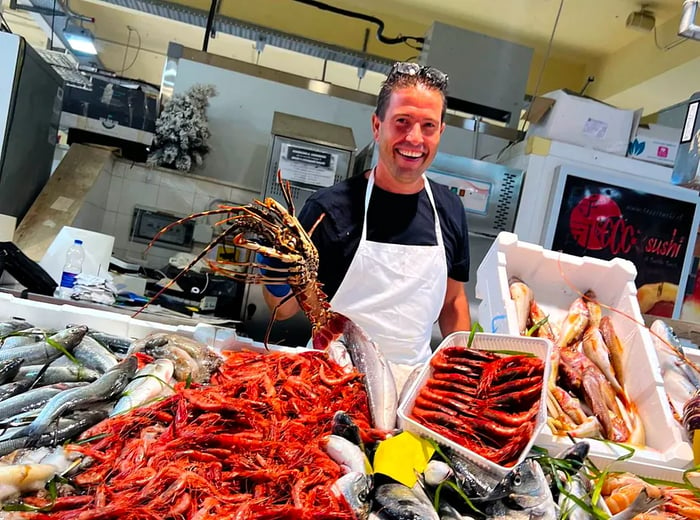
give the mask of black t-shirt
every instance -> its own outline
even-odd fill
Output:
[[[330,187],[318,190],[307,200],[298,217],[305,229],[310,230],[323,212],[324,217],[314,231],[311,237],[319,253],[319,280],[330,300],[336,292],[348,269],[360,241],[364,214],[364,198],[368,182],[364,175],[357,175]],[[368,241],[409,245],[436,245],[436,240],[433,210],[425,190],[409,195],[395,194],[378,188],[375,183],[368,210]],[[446,254],[448,276],[456,281],[467,282],[469,273],[469,252],[466,214],[459,198],[445,186],[429,180],[438,213]]]

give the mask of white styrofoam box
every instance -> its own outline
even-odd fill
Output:
[[[91,308],[75,306],[68,303],[60,305],[17,298],[7,293],[0,293],[0,321],[14,317],[24,319],[37,327],[48,329],[60,329],[69,324],[82,325],[107,333],[135,339],[139,339],[156,332],[168,332],[187,336],[217,349],[226,341],[236,334],[229,328],[200,323],[193,325],[172,325],[133,318],[124,314]]]
[[[432,376],[433,370],[430,363],[426,363],[421,372],[408,391],[403,401],[399,404],[398,415],[404,429],[416,434],[433,440],[454,450],[458,455],[467,459],[494,476],[502,477],[512,469],[497,464],[443,436],[430,430],[410,417],[416,399],[422,388]],[[551,368],[550,358],[552,345],[550,341],[538,338],[517,337],[483,333],[475,334],[471,348],[492,351],[509,351],[533,354],[544,361],[543,382],[547,381]],[[546,423],[546,384],[543,384],[540,399],[540,405],[536,419],[535,429],[531,438],[518,459],[519,463],[526,457],[535,441],[537,435]],[[433,357],[442,349],[453,346],[467,346],[470,333],[464,332],[456,332],[447,336],[433,353]]]
[[[673,426],[673,418],[663,390],[663,381],[648,328],[644,326],[636,296],[635,278],[637,271],[631,262],[618,258],[608,261],[587,257],[580,257],[547,250],[538,245],[518,241],[517,236],[510,233],[500,233],[477,270],[476,297],[481,300],[479,307],[479,320],[485,330],[505,334],[518,335],[515,307],[510,295],[508,279],[515,275],[532,288],[535,299],[552,323],[560,323],[566,315],[570,304],[585,291],[592,289],[603,306],[604,315],[609,314],[624,348],[623,363],[626,389],[631,400],[637,407],[646,431],[646,449],[636,449],[634,457],[625,463],[628,467],[637,463],[657,467],[665,473],[684,467],[692,457],[678,432]],[[624,448],[591,439],[591,457],[610,461],[628,453]],[[549,449],[555,453],[571,443],[566,437],[555,437],[547,427],[538,436],[536,444]],[[610,312],[609,307],[620,312]]]
[[[541,121],[531,124],[527,132],[528,136],[539,136],[555,140],[562,141],[611,153],[624,156],[627,152],[629,142],[640,116],[640,111],[622,110],[589,98],[583,97],[562,90],[559,90],[542,95],[555,101],[553,106]]]
[[[679,146],[681,129],[672,128],[660,125],[651,124],[638,127],[635,138],[629,143],[627,156],[637,159],[673,167]]]

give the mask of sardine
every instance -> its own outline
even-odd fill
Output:
[[[3,339],[1,349],[10,349],[30,345],[44,340],[46,337],[50,335],[40,329],[29,329],[16,332],[8,336]]]
[[[64,358],[60,358],[47,367],[39,378],[35,386],[43,386],[65,382],[91,382],[99,378],[101,374],[95,370],[83,367],[72,362],[64,365],[55,366],[55,363],[59,362]],[[40,365],[30,365],[21,367],[15,381],[33,380],[44,366]]]
[[[49,427],[52,422],[69,410],[80,409],[95,403],[112,399],[121,393],[135,374],[138,363],[136,357],[130,356],[95,381],[85,386],[64,391],[52,398],[33,422],[21,433],[28,437],[29,447],[39,441],[41,436]]]
[[[490,519],[528,520],[534,518],[545,520],[556,520],[557,516],[555,504],[546,478],[540,465],[534,459],[526,459],[515,467],[503,478],[486,499],[484,509]]]
[[[371,501],[372,482],[372,477],[361,472],[351,472],[342,476],[332,484],[331,491],[336,497],[345,499],[358,520],[363,520],[368,518]]]
[[[48,342],[42,341],[32,345],[6,350],[0,348],[0,361],[16,358],[23,358],[25,364],[47,363],[63,355],[63,352]],[[60,331],[49,338],[51,342],[59,345],[66,351],[71,352],[74,348],[82,339],[87,331],[87,326],[80,326]]]
[[[395,429],[398,404],[397,391],[392,372],[387,361],[377,346],[358,325],[347,319],[344,325],[343,337],[341,341],[350,354],[353,364],[357,370],[365,375],[365,386],[374,427],[388,431]]]
[[[615,331],[612,320],[609,316],[601,318],[599,327],[604,341],[608,349],[610,362],[615,372],[616,377],[621,386],[624,386],[625,379],[624,368],[624,350],[621,342]]]
[[[394,483],[389,483],[379,486],[375,491],[375,501],[380,508],[376,511],[378,517],[384,520],[409,520],[413,519],[430,520],[439,520],[439,516],[430,503],[427,504],[416,496],[411,489],[402,484]]]
[[[614,369],[610,361],[609,353],[600,330],[596,327],[589,327],[584,334],[582,344],[584,353],[603,373],[615,392],[622,397],[626,403],[627,397],[622,387],[617,378],[617,373]]]
[[[114,354],[96,340],[87,334],[78,345],[73,349],[73,356],[86,367],[102,373],[106,372],[116,365],[119,361]]]
[[[567,315],[562,323],[559,336],[556,343],[557,347],[565,347],[579,341],[583,334],[589,322],[589,310],[583,298],[579,296],[570,306]]]
[[[509,289],[511,298],[514,303],[516,315],[516,320],[519,332],[522,336],[527,333],[531,304],[533,300],[533,293],[528,285],[518,278],[513,276],[509,280]]]
[[[173,374],[174,368],[172,361],[165,359],[157,359],[156,361],[145,366],[137,372],[133,380],[128,384],[119,400],[110,413],[110,417],[141,406],[161,395],[171,393],[172,389],[168,386]]]
[[[371,467],[365,453],[361,450],[359,446],[342,437],[335,435],[328,435],[322,440],[321,445],[331,458],[340,466],[343,473],[357,472],[367,474],[371,473]]]

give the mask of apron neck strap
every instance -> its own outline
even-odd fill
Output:
[[[376,165],[371,171],[368,180],[368,184],[366,190],[364,202],[363,227],[362,228],[361,241],[366,241],[367,235],[367,215],[372,192],[375,182]],[[443,243],[441,230],[436,206],[430,185],[424,173],[422,177],[425,189],[433,210],[437,245],[442,246]]]

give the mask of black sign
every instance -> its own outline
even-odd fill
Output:
[[[302,162],[326,168],[330,168],[332,158],[331,154],[297,147],[289,146],[287,153],[287,159],[289,160]]]
[[[633,261],[638,273],[636,280],[637,287],[647,284],[662,282],[679,284],[684,263],[695,210],[695,204],[592,180],[568,175],[565,185],[551,249],[578,256],[589,256],[606,260],[619,257]]]

